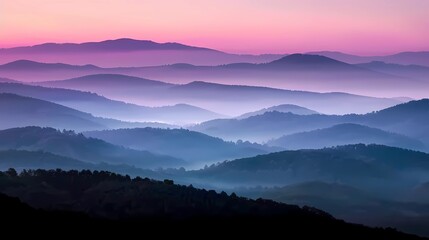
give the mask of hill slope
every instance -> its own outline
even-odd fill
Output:
[[[263,199],[251,200],[224,193],[219,194],[214,191],[201,190],[190,187],[175,185],[168,181],[160,182],[147,179],[126,177],[107,172],[73,171],[49,171],[38,170],[17,176],[11,171],[0,173],[0,191],[13,196],[17,196],[30,205],[56,211],[72,210],[78,213],[86,212],[85,215],[66,213],[37,211],[23,204],[18,200],[0,194],[0,207],[6,217],[10,217],[14,214],[22,218],[20,225],[34,224],[34,219],[38,219],[37,223],[61,223],[66,222],[72,225],[92,222],[90,232],[98,232],[98,227],[104,226],[100,234],[118,231],[122,234],[132,232],[142,228],[159,226],[161,220],[162,226],[174,229],[175,236],[182,232],[183,228],[190,225],[199,227],[205,231],[211,229],[213,225],[221,224],[220,232],[216,231],[214,236],[235,233],[246,236],[258,233],[273,237],[281,232],[287,231],[289,236],[311,237],[315,234],[319,237],[323,236],[332,239],[342,239],[346,233],[358,238],[417,239],[417,237],[400,233],[390,230],[366,228],[360,225],[353,225],[334,219],[328,214],[316,209],[308,207],[301,208],[293,205],[282,204]],[[8,225],[15,225],[18,221],[8,221]],[[238,220],[244,225],[235,225]],[[12,186],[21,185],[19,190]],[[308,231],[302,232],[303,227]],[[28,194],[31,190],[35,194]],[[185,232],[188,237],[190,232]],[[112,221],[101,221],[109,219]]]
[[[72,129],[78,131],[100,130],[112,128],[131,127],[146,127],[150,126],[159,127],[165,127],[169,125],[154,123],[127,122],[111,119],[95,117],[90,114],[57,104],[43,100],[7,93],[0,93],[0,112],[2,116],[0,119],[0,129],[4,129],[16,127],[34,126],[51,127],[61,129]]]
[[[48,87],[61,87],[84,91],[90,91],[111,98],[142,105],[171,105],[179,102],[198,106],[227,115],[235,116],[260,109],[269,105],[294,104],[321,112],[341,114],[348,113],[364,113],[395,105],[401,102],[396,99],[378,98],[335,92],[322,93],[303,91],[296,91],[264,87],[240,85],[226,85],[231,83],[239,84],[236,79],[225,84],[220,84],[198,81],[190,82],[188,77],[185,84],[177,85],[179,81],[173,80],[174,84],[169,84],[143,78],[114,74],[98,74],[73,79],[34,83]],[[261,85],[259,77],[256,85]],[[204,75],[212,75],[211,72]]]
[[[401,52],[396,54],[384,56],[359,56],[341,53],[342,52],[335,52],[323,51],[321,52],[314,52],[308,54],[314,54],[321,55],[341,61],[353,64],[357,64],[369,62],[374,61],[379,61],[387,63],[399,64],[408,65],[412,64],[425,66],[429,66],[429,52],[425,51],[413,52]]]
[[[379,144],[417,150],[425,150],[425,146],[422,142],[400,135],[388,132],[378,129],[356,124],[340,124],[329,128],[320,129],[307,132],[299,133],[288,135],[282,137],[268,142],[267,145],[280,146],[289,149],[310,149],[337,146],[337,145],[354,144],[360,143],[369,144]]]
[[[254,141],[266,141],[286,135],[307,131],[331,127],[334,125],[345,123],[353,123],[381,129],[387,131],[404,135],[422,141],[425,145],[429,144],[429,126],[425,123],[429,121],[429,98],[416,101],[412,101],[371,113],[359,115],[354,114],[348,115],[298,115],[290,113],[271,112],[267,112],[261,115],[251,117],[243,119],[228,119],[212,120],[196,125],[190,129],[231,140],[244,139]]]
[[[299,115],[305,115],[318,114],[318,112],[306,108],[291,104],[284,104],[280,105],[274,106],[268,108],[264,108],[260,110],[252,112],[247,113],[239,116],[238,119],[248,118],[249,117],[263,114],[266,112],[276,111],[279,112],[288,112]]]
[[[172,42],[160,43],[148,40],[139,40],[126,38],[116,39],[97,42],[73,43],[48,43],[31,46],[18,47],[5,49],[0,49],[0,53],[2,56],[0,63],[4,63],[24,59],[56,63],[60,62],[69,64],[82,65],[90,63],[106,67],[129,66],[137,67],[142,66],[149,66],[179,63],[186,63],[208,65],[214,65],[238,62],[264,62],[271,61],[282,56],[271,54],[260,55],[230,54],[211,49],[186,45]]]
[[[371,226],[393,227],[401,231],[410,232],[424,236],[429,236],[428,226],[429,226],[427,219],[429,219],[428,201],[420,203],[389,200],[382,196],[374,196],[362,190],[353,187],[338,183],[314,182],[307,182],[288,186],[264,189],[253,189],[239,193],[254,198],[262,197],[281,202],[313,206],[328,212],[332,214],[336,217],[350,222],[361,223]]]
[[[144,128],[137,128],[135,129],[125,129],[85,132],[85,136],[98,138],[111,143],[139,150],[145,150],[156,153],[174,156],[197,163],[203,164],[222,160],[256,155],[266,153],[270,148],[255,144],[245,143],[238,144],[230,142],[226,142],[219,138],[215,138],[201,133],[182,129],[166,129]]]
[[[429,67],[427,66],[413,65],[404,65],[388,63],[383,62],[379,61],[373,61],[373,62],[357,64],[357,66],[376,71],[398,76],[407,77],[417,79],[426,80],[429,76]]]
[[[79,130],[86,129],[102,129],[107,127],[99,122],[96,118],[89,114],[85,113],[53,103],[33,98],[23,97],[18,95],[2,93],[0,96],[0,111],[2,116],[0,119],[0,128],[4,129],[13,127],[17,127],[33,125],[46,126],[50,126],[58,128],[71,128]]]
[[[230,161],[198,171],[193,172],[194,176],[199,179],[199,183],[218,184],[222,186],[256,186],[282,185],[312,181],[339,182],[371,191],[380,192],[387,195],[393,193],[397,194],[400,190],[409,189],[428,178],[429,168],[429,154],[379,145],[368,145],[358,144],[315,150],[285,151]]]
[[[98,139],[87,138],[80,134],[76,134],[70,131],[59,131],[51,128],[29,127],[24,128],[17,128],[4,130],[0,131],[0,149],[5,150],[11,149],[36,151],[41,150],[63,156],[87,162],[96,163],[100,163],[104,162],[118,165],[125,164],[145,168],[170,167],[184,166],[184,161],[168,156],[156,155],[146,151],[141,151],[133,150],[111,144]]]
[[[96,116],[118,119],[126,121],[160,122],[191,123],[199,122],[221,117],[223,116],[201,108],[184,104],[177,104],[172,106],[154,107],[148,107],[112,100],[92,93],[74,90],[57,88],[51,88],[21,84],[5,83],[0,83],[0,92],[7,93],[11,93],[57,103],[80,111],[92,113]],[[160,128],[163,125],[159,124]]]

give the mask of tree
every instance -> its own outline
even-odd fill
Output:
[[[165,179],[164,182],[164,184],[169,185],[174,185],[174,181],[173,180]]]
[[[5,173],[11,177],[16,177],[18,176],[17,171],[13,168],[9,168]]]

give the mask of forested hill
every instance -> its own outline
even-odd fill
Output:
[[[338,239],[344,237],[343,232],[352,237],[383,239],[417,239],[417,237],[400,233],[391,229],[375,229],[343,222],[335,219],[328,214],[314,208],[289,205],[261,199],[255,200],[239,197],[234,194],[218,193],[187,186],[175,185],[172,180],[156,181],[139,177],[135,178],[102,171],[84,171],[40,170],[24,171],[18,174],[15,170],[11,169],[0,173],[0,191],[5,194],[17,197],[32,207],[27,206],[17,200],[0,194],[0,207],[3,217],[10,218],[14,221],[21,218],[20,224],[25,225],[52,224],[78,224],[91,223],[94,227],[103,225],[104,233],[114,230],[106,227],[115,222],[115,230],[126,228],[133,231],[153,231],[153,227],[160,227],[171,230],[188,229],[210,230],[216,234],[226,234],[229,230],[246,236],[257,232],[272,236],[279,233],[302,237],[314,235]],[[139,228],[132,228],[133,224],[138,224]],[[46,210],[34,210],[40,208]]]

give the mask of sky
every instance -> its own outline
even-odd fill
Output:
[[[212,48],[234,53],[286,53],[328,50],[363,55],[380,55],[406,51],[414,51],[429,50],[429,0],[233,0],[88,0],[0,0],[0,48],[38,44],[46,42],[75,42],[98,41],[109,39],[128,38],[151,40],[159,42],[180,42],[185,44]]]

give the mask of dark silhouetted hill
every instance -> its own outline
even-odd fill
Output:
[[[113,67],[122,66],[131,66],[135,67],[146,66],[152,66],[179,63],[188,63],[202,65],[212,65],[225,64],[239,62],[254,62],[261,63],[271,61],[283,56],[279,54],[264,54],[260,55],[240,54],[231,54],[207,48],[186,45],[180,43],[170,42],[160,43],[148,40],[141,40],[126,38],[108,40],[97,42],[71,43],[47,43],[30,46],[7,48],[0,49],[0,53],[3,57],[1,63],[9,62],[22,59],[27,59],[35,61],[40,61],[56,63],[60,62],[69,64],[82,65],[90,62],[97,65]]]
[[[189,46],[177,43],[157,43],[152,41],[146,40],[137,40],[126,38],[121,39],[109,40],[98,42],[87,42],[78,44],[72,43],[59,44],[57,43],[47,43],[33,46],[25,47],[19,47],[7,49],[2,50],[8,53],[58,53],[69,52],[73,53],[80,52],[96,52],[100,51],[105,52],[114,52],[118,51],[121,52],[134,51],[157,50],[193,50],[216,51],[209,49],[205,48],[201,48]]]
[[[305,182],[303,183],[290,185],[283,187],[268,188],[264,189],[260,188],[253,188],[239,193],[254,198],[263,198],[272,199],[276,201],[292,204],[313,206],[328,212],[337,218],[343,219],[350,222],[363,223],[370,226],[393,227],[403,231],[418,234],[424,236],[429,236],[428,226],[429,212],[427,197],[426,201],[422,200],[418,203],[403,199],[401,200],[394,200],[388,199],[382,194],[374,195],[357,188],[338,183],[316,182]]]
[[[53,154],[48,152],[38,151],[12,150],[0,150],[0,169],[5,170],[12,168],[19,170],[28,169],[55,169],[59,168],[67,170],[76,169],[94,169],[92,164],[80,161],[70,158]]]
[[[100,69],[100,68],[94,65],[73,65],[58,63],[43,63],[34,61],[26,60],[18,60],[6,64],[0,65],[0,71],[19,71],[24,69],[27,71],[51,71],[74,70],[78,70],[82,71],[95,70]]]
[[[343,238],[345,234],[360,238],[367,237],[391,239],[417,239],[417,237],[400,233],[392,229],[376,229],[346,223],[335,219],[325,212],[309,207],[299,207],[262,199],[254,200],[238,197],[234,194],[219,193],[184,186],[174,185],[172,180],[161,182],[139,177],[132,179],[128,176],[123,176],[108,172],[74,171],[26,171],[18,175],[12,170],[0,173],[0,191],[9,195],[18,197],[24,202],[34,207],[42,208],[46,210],[37,210],[22,203],[18,199],[0,195],[0,207],[4,213],[2,216],[12,220],[6,224],[13,225],[18,223],[22,226],[28,224],[36,225],[43,223],[66,223],[76,225],[92,222],[92,231],[97,231],[102,224],[104,230],[97,235],[128,228],[131,232],[161,225],[175,231],[176,235],[184,232],[176,232],[180,228],[191,225],[203,229],[211,229],[221,223],[220,229],[215,231],[214,235],[237,234],[244,236],[256,233],[262,233],[266,236],[275,235],[281,232],[287,231],[289,236],[324,236],[333,239]],[[19,189],[13,187],[19,185]]]
[[[280,105],[274,106],[268,108],[264,108],[260,110],[252,112],[247,113],[239,116],[238,119],[248,118],[249,117],[263,114],[266,112],[276,111],[279,112],[288,112],[299,115],[304,115],[319,114],[318,112],[299,106],[291,104],[284,104]]]
[[[292,54],[283,57],[277,60],[271,62],[262,66],[266,67],[275,68],[279,70],[297,70],[320,71],[326,70],[345,71],[360,71],[364,72],[368,70],[366,70],[334,59],[319,55],[299,54]]]

